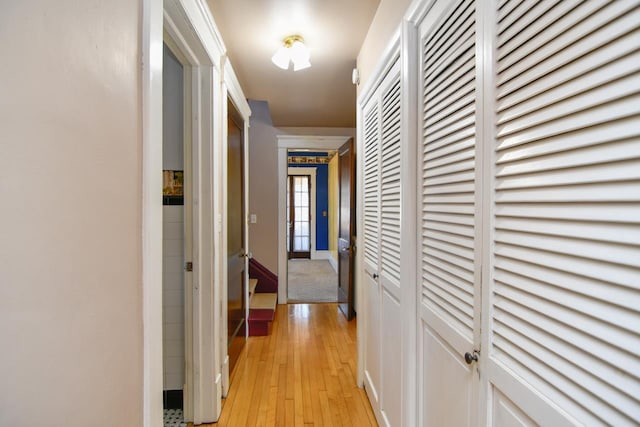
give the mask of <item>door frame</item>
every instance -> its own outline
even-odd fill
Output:
[[[338,200],[339,198],[338,235],[337,249],[338,255],[338,305],[340,310],[344,315],[348,321],[352,321],[356,314],[355,305],[356,269],[358,265],[356,261],[357,257],[357,218],[356,171],[357,167],[356,158],[356,143],[354,139],[348,141],[340,147],[337,154],[338,158]],[[344,239],[342,233],[343,211],[342,207],[343,197],[343,156],[346,158],[348,152],[348,164],[349,186],[348,196],[349,202],[349,231],[347,239]],[[341,282],[343,276],[342,271],[344,264],[343,260],[343,252],[348,252],[348,263],[349,269],[347,289],[346,303],[341,298],[341,293],[342,289]],[[347,240],[347,247],[341,247],[343,240]],[[344,308],[346,305],[346,313]]]
[[[224,326],[222,300],[227,295],[222,292],[225,271],[221,263],[225,259],[221,257],[222,241],[222,172],[226,162],[221,161],[224,130],[222,125],[226,119],[227,89],[245,120],[245,131],[248,127],[250,109],[232,67],[226,60],[226,49],[205,0],[142,0],[141,93],[142,130],[141,245],[142,269],[141,274],[143,321],[143,396],[143,427],[159,426],[163,419],[162,248],[162,173],[162,63],[164,30],[169,30],[167,21],[173,21],[175,33],[171,36],[199,61],[197,80],[198,93],[205,93],[208,102],[200,101],[193,117],[203,118],[202,125],[196,128],[199,138],[210,141],[199,154],[201,160],[207,163],[205,175],[200,174],[200,189],[206,197],[198,200],[200,209],[209,216],[202,218],[201,225],[207,234],[197,249],[200,259],[208,259],[207,268],[197,272],[205,279],[200,281],[197,292],[201,316],[197,319],[198,335],[194,335],[199,346],[196,355],[200,363],[200,375],[195,375],[194,400],[199,409],[193,412],[196,424],[217,419],[221,409],[221,396],[228,388],[228,371],[226,376],[221,362],[226,354],[221,337]]]
[[[227,262],[228,255],[227,244],[227,199],[226,195],[227,187],[227,173],[228,101],[231,101],[243,120],[243,140],[244,184],[243,188],[244,204],[243,220],[244,232],[244,246],[247,257],[244,258],[245,268],[245,319],[249,319],[249,292],[248,261],[251,256],[249,245],[249,128],[251,112],[250,108],[227,56],[225,55],[220,58],[223,65],[220,86],[222,115],[216,118],[220,120],[218,128],[221,138],[217,148],[220,152],[219,163],[221,175],[217,189],[219,196],[215,199],[220,203],[215,220],[219,227],[218,231],[221,237],[220,245],[217,252],[220,256],[218,262],[221,273],[218,289],[221,295],[222,306],[219,319],[221,323],[221,330],[219,351],[222,362],[221,382],[222,386],[222,397],[226,397],[229,391],[230,383],[230,361],[228,353],[227,330],[227,300],[227,283],[228,279]],[[248,327],[245,327],[245,337],[248,337]]]
[[[214,326],[215,310],[219,306],[214,297],[214,278],[218,269],[213,266],[214,252],[213,208],[214,186],[219,179],[215,174],[214,151],[215,141],[214,114],[220,110],[216,105],[219,91],[214,88],[219,76],[214,59],[207,51],[203,40],[195,36],[194,25],[187,17],[188,13],[183,4],[175,1],[164,1],[164,30],[185,59],[185,99],[190,100],[191,117],[185,123],[185,134],[191,133],[190,141],[185,141],[185,173],[189,174],[189,187],[191,191],[185,194],[185,214],[190,213],[192,233],[192,254],[193,270],[190,281],[185,279],[185,357],[184,420],[197,423],[218,419],[221,409],[221,382],[215,380],[214,373],[220,365],[213,345],[220,330]]]
[[[183,68],[183,163],[184,185],[183,218],[183,229],[184,235],[183,246],[184,262],[193,261],[193,249],[199,237],[194,234],[193,219],[194,221],[193,190],[194,172],[198,173],[198,169],[194,169],[193,146],[193,112],[194,106],[193,102],[194,84],[193,79],[195,71],[193,65],[193,58],[188,59],[185,54],[185,45],[180,46],[173,37],[177,32],[170,18],[165,16],[164,42]],[[184,372],[183,395],[183,410],[185,419],[192,419],[194,410],[193,399],[194,392],[193,375],[194,362],[193,357],[193,316],[186,314],[193,313],[193,272],[189,272],[183,267],[183,275],[184,285],[183,292],[184,326],[183,330],[184,338]]]
[[[288,167],[288,176],[310,176],[310,184],[311,188],[310,195],[310,211],[311,215],[310,228],[310,239],[311,243],[310,254],[310,259],[317,259],[316,251],[316,193],[317,189],[316,184],[317,168],[311,167]],[[286,222],[286,215],[285,220]]]
[[[162,196],[158,189],[162,187],[162,176],[160,172],[163,167],[162,156],[163,148],[162,141],[163,123],[162,119],[163,91],[162,69],[163,57],[163,0],[143,0],[142,11],[142,65],[141,78],[142,142],[142,211],[141,218],[142,232],[141,241],[142,269],[141,273],[143,322],[143,391],[142,402],[143,427],[161,426],[163,422],[163,323],[162,255],[163,211]]]
[[[224,242],[222,263],[225,276],[223,287],[224,296],[223,301],[223,316],[225,324],[224,330],[223,355],[224,397],[228,393],[229,379],[231,368],[231,360],[228,353],[229,346],[228,337],[228,274],[229,270],[228,235],[228,172],[229,122],[233,123],[241,131],[242,139],[240,143],[242,151],[242,210],[241,215],[244,219],[242,223],[242,246],[240,255],[244,273],[243,282],[243,298],[245,307],[244,320],[244,339],[248,338],[248,312],[249,308],[248,291],[248,260],[249,256],[248,239],[248,209],[247,205],[248,183],[248,167],[247,163],[248,155],[248,139],[247,135],[248,129],[247,122],[227,90],[227,99],[224,103],[227,112],[224,124],[224,139],[221,144],[224,155],[222,159],[224,172],[223,181],[223,204],[224,208],[222,237]],[[229,110],[230,104],[234,110],[233,114]]]
[[[286,201],[288,166],[288,151],[292,149],[333,150],[337,150],[353,136],[318,136],[296,135],[277,135],[278,163],[278,304],[287,304],[288,298],[288,263],[286,239]],[[355,298],[357,303],[359,298]]]

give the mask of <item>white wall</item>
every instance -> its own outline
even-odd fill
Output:
[[[357,59],[357,67],[360,73],[360,83],[358,87],[358,95],[371,75],[380,58],[381,53],[385,50],[393,34],[400,28],[401,21],[412,0],[380,0],[379,6],[365,38]]]
[[[185,370],[184,275],[184,205],[163,206],[163,370],[164,375],[163,380],[165,390],[182,390],[185,382]],[[183,115],[184,106],[183,93],[183,67],[165,45],[163,61],[163,170],[184,170],[183,152],[184,148],[183,140],[184,136]]]
[[[183,170],[184,164],[183,158],[184,118],[184,102],[183,97],[184,89],[183,66],[165,44],[163,55],[163,170]]]
[[[139,1],[123,0],[50,1],[30,0],[17,2],[2,1],[0,17],[0,57],[4,58],[0,73],[0,194],[2,201],[0,239],[0,425],[48,425],[63,422],[67,425],[142,425],[143,369],[141,258],[141,147],[141,88],[140,83],[142,6]]]
[[[277,210],[278,190],[277,142],[276,138],[277,132],[272,124],[267,101],[248,100],[252,112],[249,130],[249,213],[257,215],[257,223],[249,225],[249,248],[255,259],[275,274],[278,270],[277,241],[278,214]]]
[[[255,259],[277,275],[278,269],[278,256],[277,251],[278,233],[278,213],[277,209],[278,189],[277,135],[351,136],[355,138],[355,128],[286,127],[276,128],[272,123],[268,103],[264,101],[249,100],[252,113],[249,132],[249,213],[257,215],[257,224],[250,224],[250,249]]]

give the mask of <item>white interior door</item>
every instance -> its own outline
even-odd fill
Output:
[[[402,359],[401,309],[400,304],[401,282],[400,278],[401,228],[400,222],[401,208],[400,158],[401,150],[401,103],[400,62],[398,59],[382,83],[380,93],[380,110],[381,132],[379,156],[380,160],[380,234],[379,238],[380,252],[379,276],[381,295],[381,312],[380,327],[382,347],[381,356],[381,379],[380,406],[383,422],[388,426],[400,426],[402,421],[401,413],[402,381],[400,374]]]
[[[465,363],[465,353],[472,357],[479,346],[480,259],[478,250],[480,225],[477,185],[476,138],[476,48],[475,44],[476,24],[475,2],[471,0],[453,2],[439,0],[427,13],[419,29],[420,66],[419,139],[418,209],[420,244],[418,259],[420,332],[418,340],[419,362],[419,423],[423,426],[475,426],[476,422],[479,376],[474,363]]]
[[[379,157],[380,135],[380,122],[379,99],[374,95],[363,109],[363,185],[362,196],[363,218],[363,282],[366,308],[365,317],[366,345],[364,359],[364,376],[367,394],[375,411],[379,408],[380,372],[381,347],[380,328],[380,308],[379,261],[379,243],[380,227],[379,214],[380,206]]]
[[[483,357],[490,425],[604,425],[627,426],[640,424],[640,166],[640,5],[637,1],[539,2],[528,8],[515,1],[501,1],[492,11],[497,30],[494,86],[486,110],[495,109],[495,140],[487,144],[488,188],[492,203],[486,207],[493,226],[486,231],[492,238],[485,244],[488,288],[484,295],[484,318]]]
[[[392,65],[364,108],[363,210],[364,214],[364,280],[366,288],[366,327],[365,378],[369,398],[380,423],[389,426],[400,426],[402,422],[402,377],[397,373],[401,371],[402,359],[401,321],[402,317],[400,302],[400,262],[401,244],[400,240],[401,188],[400,176],[401,118],[400,62],[395,56]]]

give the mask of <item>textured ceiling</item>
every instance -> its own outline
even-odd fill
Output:
[[[351,81],[351,74],[359,51],[380,0],[207,0],[228,50],[229,57],[246,96],[251,99],[268,101],[274,126],[317,127],[355,127],[356,88]],[[301,34],[310,51],[312,67],[301,71],[281,70],[271,63],[271,57],[286,36],[293,34]]]

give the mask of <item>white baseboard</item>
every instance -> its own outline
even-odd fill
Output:
[[[331,265],[337,274],[338,270],[338,264],[337,259],[335,259],[332,255],[330,251],[329,253],[329,257],[328,259]]]
[[[334,258],[329,250],[325,250],[313,251],[312,249],[311,254],[311,259],[314,260],[328,260],[332,267],[337,273],[338,270],[338,266],[336,258],[335,260]]]
[[[311,259],[315,260],[319,260],[328,259],[330,256],[330,252],[326,250],[315,250],[311,252]]]
[[[222,367],[222,398],[226,398],[228,394],[230,386],[229,370],[229,366],[230,360],[228,354],[225,357]]]

